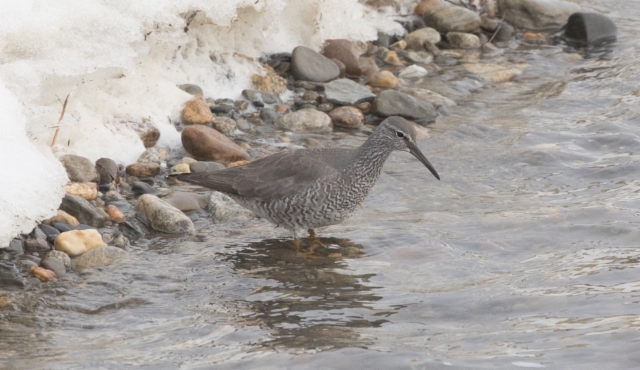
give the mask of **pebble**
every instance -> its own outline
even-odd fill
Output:
[[[227,167],[227,168],[231,168],[240,166],[245,165],[251,162],[247,160],[240,160],[242,161],[237,161],[229,164]]]
[[[474,63],[472,64],[463,64],[463,67],[468,71],[482,78],[482,79],[496,83],[500,83],[508,81],[521,74],[522,70],[519,68],[509,67],[507,66],[489,63],[484,64],[480,63]]]
[[[301,80],[317,82],[327,82],[339,77],[340,71],[338,66],[328,58],[304,46],[299,46],[293,49],[291,67],[293,77],[297,80]]]
[[[407,42],[404,40],[400,40],[396,42],[389,46],[389,49],[398,51],[405,50],[407,46]]]
[[[385,63],[392,65],[403,65],[402,61],[400,59],[395,51],[388,51],[383,59]]]
[[[286,113],[291,110],[291,106],[287,104],[280,104],[275,106],[275,112],[279,114]]]
[[[95,162],[95,167],[99,175],[98,184],[108,184],[119,181],[119,169],[117,164],[112,159],[106,158],[100,158]]]
[[[432,91],[426,89],[418,88],[409,88],[401,91],[422,101],[428,102],[435,106],[442,106],[451,107],[456,105],[455,101],[448,98]]]
[[[417,99],[409,95],[393,90],[384,90],[377,96],[372,105],[372,109],[375,114],[385,117],[398,115],[408,119],[416,119],[434,121],[436,117],[436,111],[432,104]]]
[[[498,30],[496,35],[494,39],[494,41],[499,42],[507,42],[511,40],[514,36],[515,34],[515,28],[506,22],[502,22],[502,24]]]
[[[43,268],[38,266],[32,266],[30,269],[30,273],[41,281],[46,282],[54,280],[56,276],[55,272]]]
[[[231,118],[227,117],[217,117],[213,119],[212,124],[213,128],[225,135],[230,135],[234,133],[236,129],[237,125],[236,121]]]
[[[208,203],[208,197],[204,195],[190,192],[176,191],[161,199],[183,212],[195,211],[206,207]]]
[[[126,173],[131,176],[139,177],[140,178],[153,177],[159,174],[162,167],[157,163],[150,162],[146,163],[142,163],[138,162],[140,163],[136,163],[126,166]]]
[[[160,137],[160,132],[153,123],[152,121],[146,118],[142,118],[140,122],[130,123],[130,127],[136,132],[137,132],[145,148],[150,148],[156,145]]]
[[[262,91],[278,93],[285,93],[287,90],[287,83],[285,79],[281,77],[270,67],[266,65],[262,65],[264,73],[263,75],[259,74],[255,74],[251,76],[252,86],[256,89]]]
[[[444,0],[423,0],[415,7],[414,12],[415,14],[420,16],[422,17],[429,9],[445,5],[445,4]]]
[[[570,15],[580,11],[580,6],[570,2],[558,0],[499,0],[499,6],[503,16],[506,21],[517,27],[536,31],[560,28],[566,24]]]
[[[191,173],[189,164],[184,163],[180,163],[171,167],[168,172],[171,175],[186,173]]]
[[[166,149],[154,147],[155,148],[150,148],[146,150],[140,156],[137,161],[139,163],[155,163],[159,165],[167,157],[168,153]]]
[[[64,263],[57,258],[51,257],[46,257],[40,262],[40,266],[43,268],[54,272],[56,277],[61,277],[66,275],[66,269]]]
[[[206,101],[201,95],[197,95],[192,99],[188,101],[184,104],[180,115],[182,124],[187,125],[197,124],[201,125],[205,125],[211,122],[213,118],[213,115]]]
[[[305,144],[310,148],[316,148],[323,147],[323,146],[319,141],[315,139],[310,137],[306,137],[304,140]]]
[[[369,57],[362,57],[360,58],[360,62],[363,72],[363,76],[367,78],[369,78],[373,75],[379,71],[379,69],[376,63],[375,58]],[[385,50],[383,54],[384,54],[385,56],[388,51],[389,50]]]
[[[418,50],[424,50],[424,43],[427,41],[433,44],[437,44],[441,41],[441,37],[440,33],[436,30],[429,27],[425,27],[410,33],[406,36],[405,40],[407,44],[407,49]]]
[[[79,222],[96,227],[103,227],[108,217],[102,210],[98,210],[91,205],[87,200],[77,196],[66,194],[62,200],[60,207],[60,209],[74,216]]]
[[[191,84],[180,84],[182,85],[178,85],[178,88],[192,95],[204,95],[202,88],[197,85]]]
[[[375,97],[375,95],[365,87],[349,79],[337,79],[325,85],[325,95],[327,99],[333,103],[340,105],[355,105],[364,102],[371,102]]]
[[[605,15],[597,13],[587,13],[579,12],[571,15],[566,26],[564,34],[565,38],[582,43],[593,44],[605,41],[611,41],[616,39],[617,35],[617,28],[614,22]]]
[[[45,257],[45,259],[52,259],[54,258],[59,260],[66,268],[70,268],[71,266],[71,261],[69,255],[61,251],[55,250],[51,250]]]
[[[326,113],[334,109],[334,104],[330,102],[328,102],[324,103],[318,104],[317,109],[318,110]]]
[[[27,250],[31,251],[40,252],[47,252],[51,250],[51,248],[45,238],[29,238],[24,242],[24,246]]]
[[[73,229],[76,230],[83,230],[96,229],[96,228],[89,225],[83,224],[82,223],[80,224]]]
[[[123,222],[127,219],[126,218],[122,212],[114,205],[109,205],[105,207],[105,212],[109,215],[110,219],[116,222]]]
[[[444,5],[444,6],[435,7],[428,10],[424,15],[424,20],[427,26],[431,27],[444,34],[451,32],[471,32],[479,28],[481,22],[480,17],[476,13],[461,6]]]
[[[429,73],[427,70],[417,65],[411,65],[400,72],[399,75],[400,78],[418,78],[427,76]]]
[[[397,87],[399,82],[396,76],[392,73],[388,71],[384,70],[375,74],[369,79],[368,84],[375,87],[388,88],[392,88]]]
[[[62,210],[58,210],[56,216],[53,217],[43,222],[46,224],[50,224],[55,221],[56,222],[60,222],[68,224],[72,226],[73,227],[77,226],[80,222],[74,217],[68,213]]]
[[[272,108],[265,107],[260,110],[260,117],[264,122],[269,124],[273,123],[277,120],[279,116],[277,112]]]
[[[334,58],[330,58],[330,60],[334,62],[338,67],[340,72],[339,74],[339,78],[344,78],[346,75],[346,66],[341,61]]]
[[[425,51],[410,51],[406,53],[406,58],[410,61],[414,63],[424,64],[428,64],[432,63],[434,59],[434,55],[432,53]]]
[[[195,230],[193,223],[183,212],[166,202],[153,195],[145,194],[138,198],[137,209],[145,218],[148,222],[150,227],[158,231],[173,234],[193,233]]]
[[[55,222],[51,222],[51,225],[55,228],[60,232],[64,232],[72,230],[76,227],[69,224],[61,222],[53,221]]]
[[[102,197],[104,201],[111,201],[124,200],[124,198],[118,191],[114,190],[109,190],[111,191],[106,192]]]
[[[159,191],[152,186],[144,182],[140,181],[135,181],[132,185],[131,191],[132,191],[134,195],[150,194],[154,195],[159,193]]]
[[[71,182],[96,182],[100,179],[98,173],[93,163],[87,158],[75,155],[65,155],[60,157],[60,161],[64,167]]]
[[[118,248],[125,249],[129,244],[129,240],[122,234],[115,238],[113,242],[114,246]]]
[[[445,35],[449,43],[453,48],[466,49],[476,49],[480,47],[480,41],[478,36],[469,33],[457,32],[449,32]]]
[[[365,113],[369,112],[371,107],[371,103],[367,102],[362,102],[364,103],[357,104],[356,107],[364,113]]]
[[[129,254],[122,249],[114,246],[103,246],[87,252],[78,257],[74,261],[74,267],[79,270],[103,267],[117,263],[127,258]]]
[[[352,76],[358,76],[362,74],[362,72],[359,61],[360,52],[357,47],[351,41],[344,39],[335,39],[331,40],[327,40],[325,44],[323,53],[325,57],[332,59],[336,59],[344,65],[346,74]]]
[[[197,125],[187,127],[181,132],[182,143],[186,151],[198,160],[219,162],[225,164],[241,160],[250,160],[249,154],[227,137],[215,130],[206,126]]]
[[[334,126],[349,128],[358,128],[364,124],[364,116],[362,112],[358,109],[353,107],[344,106],[346,107],[339,107],[331,111],[329,114]]]
[[[327,114],[314,109],[302,109],[300,110],[286,114],[279,118],[276,122],[276,126],[282,129],[297,132],[312,132],[316,133],[331,132],[331,119]]]
[[[546,36],[540,33],[529,32],[525,32],[522,38],[523,42],[529,43],[532,44],[543,44],[547,42]]]
[[[215,162],[207,162],[199,161],[189,165],[190,167],[190,171],[193,173],[205,173],[217,171],[226,168],[223,164]]]
[[[43,231],[43,232],[46,236],[46,240],[50,243],[54,244],[53,243],[55,239],[60,233],[60,231],[54,227],[47,225],[43,224],[38,227]]]
[[[208,209],[213,223],[240,222],[247,221],[256,217],[255,214],[249,210],[239,205],[228,196],[215,190],[211,195],[209,199]]]
[[[73,230],[61,233],[56,239],[54,243],[56,250],[64,252],[72,257],[80,255],[90,250],[105,245],[100,234],[96,229],[89,229],[87,230]]]
[[[68,194],[79,196],[87,200],[92,200],[98,197],[98,191],[97,184],[93,182],[88,183],[71,183],[64,185],[65,192]]]

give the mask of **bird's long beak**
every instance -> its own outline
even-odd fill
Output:
[[[405,142],[408,148],[410,153],[414,156],[427,167],[432,174],[439,180],[441,180],[440,179],[439,175],[435,169],[420,150],[415,143],[407,140]]]

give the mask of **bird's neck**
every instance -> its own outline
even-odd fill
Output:
[[[377,131],[374,132],[361,147],[357,149],[355,161],[353,162],[354,170],[361,179],[375,182],[379,176],[385,162],[393,150],[391,146],[386,142],[384,137],[377,135]]]

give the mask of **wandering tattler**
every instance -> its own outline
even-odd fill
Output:
[[[440,179],[438,173],[416,145],[416,132],[411,123],[400,117],[394,116],[384,120],[360,147],[355,149],[331,148],[304,149],[291,152],[281,152],[244,165],[204,174],[182,174],[173,176],[179,180],[209,188],[227,194],[242,206],[262,217],[293,232],[294,236],[294,245],[298,250],[301,231],[308,229],[311,236],[315,236],[313,229],[340,223],[350,217],[365,198],[379,177],[384,163],[393,150],[409,152],[425,165],[436,178]]]

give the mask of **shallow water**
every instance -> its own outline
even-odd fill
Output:
[[[305,240],[303,256],[294,254],[286,231],[258,220],[244,225],[211,225],[204,215],[194,215],[198,235],[184,238],[139,240],[131,249],[131,260],[119,265],[81,273],[64,280],[7,293],[14,301],[0,309],[0,368],[95,369],[146,368],[150,369],[271,368],[538,368],[628,369],[640,366],[640,353],[635,352],[640,335],[639,220],[640,210],[640,89],[640,32],[633,19],[640,19],[640,10],[627,9],[622,2],[592,2],[582,4],[607,13],[617,22],[622,37],[612,48],[584,53],[586,60],[570,61],[565,45],[523,48],[484,61],[526,63],[530,66],[515,82],[481,88],[433,126],[434,137],[421,143],[421,148],[443,177],[439,183],[408,153],[393,154],[363,208],[343,224],[319,230],[322,245],[311,251],[313,241]],[[469,76],[460,69],[445,75],[468,87]],[[355,145],[365,138],[356,136],[335,145]]]

